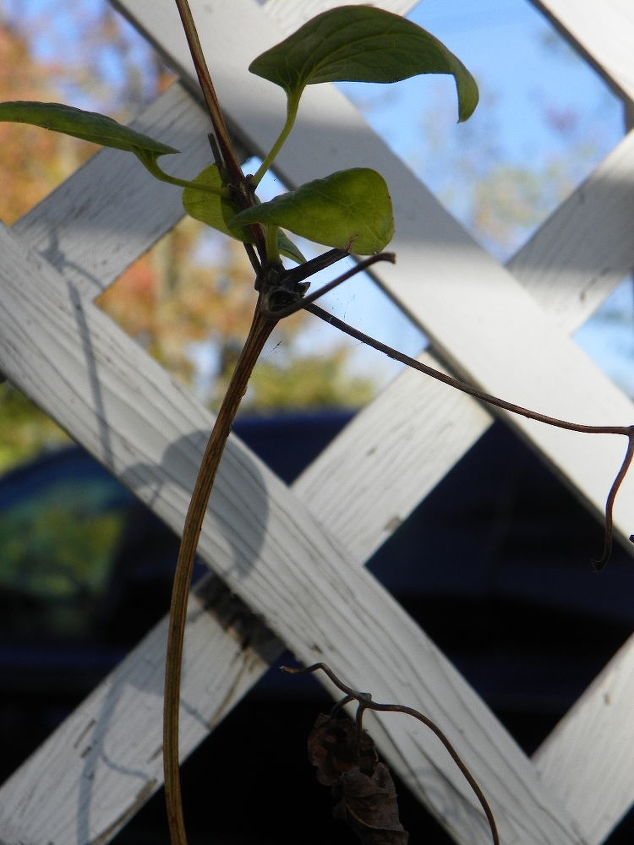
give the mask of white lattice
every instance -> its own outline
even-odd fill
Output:
[[[441,724],[490,798],[504,843],[599,844],[634,800],[634,723],[632,719],[634,638],[625,645],[530,761],[455,669],[362,565],[383,541],[482,434],[493,419],[476,401],[407,372],[362,412],[289,490],[234,437],[229,444],[201,540],[200,553],[219,576],[204,604],[192,599],[184,671],[183,754],[188,754],[251,687],[286,643],[307,664],[323,658],[343,677],[382,698],[413,703]],[[628,136],[504,269],[479,247],[366,125],[352,105],[332,87],[311,88],[294,138],[279,158],[279,171],[290,186],[338,168],[368,164],[386,174],[396,207],[398,266],[377,269],[378,280],[432,338],[435,353],[453,370],[486,390],[566,418],[595,423],[632,421],[632,404],[567,337],[634,265],[634,192],[605,188],[634,180],[634,137]],[[100,312],[92,300],[181,217],[179,192],[151,180],[132,158],[104,150],[14,227],[1,229],[0,369],[179,532],[212,416]],[[161,697],[166,624],[162,622],[0,789],[0,840],[7,845],[106,843],[161,784]],[[195,6],[204,46],[213,64],[222,101],[248,149],[267,148],[278,130],[279,94],[245,71],[250,59],[332,1],[209,0]],[[488,830],[466,784],[436,742],[403,719],[372,725],[381,750],[408,785],[433,810],[458,843],[488,842]],[[600,17],[592,0],[549,0],[537,4],[558,22],[626,99],[634,94],[631,54],[634,17],[630,0],[603,0]],[[594,510],[601,508],[624,445],[604,437],[579,445],[580,436],[508,418]],[[188,174],[207,163],[206,120],[184,86],[176,84],[133,124],[186,152]],[[188,80],[191,68],[171,0],[122,0],[118,3]],[[223,622],[228,594],[222,583],[248,604],[271,631],[256,625],[249,648]],[[614,518],[621,538],[632,528],[634,482],[626,483]],[[397,422],[414,414],[421,424],[404,439]],[[382,6],[404,13],[414,4],[395,0]],[[557,285],[561,272],[574,273],[577,285]]]

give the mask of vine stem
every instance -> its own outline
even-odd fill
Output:
[[[175,0],[205,103],[213,128],[217,145],[224,166],[223,181],[227,187],[231,187],[231,193],[238,206],[246,209],[255,203],[253,188],[246,178],[232,141],[215,89],[200,42],[195,23],[188,0]],[[265,230],[260,224],[254,224],[248,227],[253,235],[255,244],[261,263],[265,263],[267,254],[265,240]],[[212,142],[212,152],[216,153]]]
[[[619,434],[628,437],[634,437],[634,426],[603,426],[587,425],[564,420],[541,413],[510,402],[482,391],[475,387],[427,365],[366,334],[305,299],[300,306],[357,340],[410,367],[418,370],[431,377],[489,404],[536,421],[557,427],[582,433],[605,434]]]
[[[175,0],[181,20],[207,109],[211,119],[218,145],[231,179],[239,185],[244,181],[244,175],[239,161],[235,153],[229,132],[220,106],[199,39],[192,13],[187,0]]]
[[[179,726],[182,662],[188,599],[199,538],[211,493],[226,443],[251,374],[265,343],[277,321],[261,313],[259,298],[250,329],[221,405],[203,456],[186,516],[172,590],[165,671],[163,741],[163,759],[166,803],[171,845],[187,845],[182,804],[179,764]]]
[[[299,102],[302,91],[301,90],[293,95],[288,95],[287,106],[287,117],[283,128],[273,146],[259,168],[253,176],[253,183],[256,187],[269,169],[286,141],[292,130],[296,120]]]

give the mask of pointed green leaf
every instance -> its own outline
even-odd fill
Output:
[[[459,120],[464,121],[473,113],[478,101],[477,84],[468,70],[436,37],[407,19],[371,6],[360,5],[339,7],[321,14],[309,21],[292,35],[254,60],[250,66],[250,71],[279,85],[296,101],[306,85],[325,82],[348,81],[391,83],[420,74],[450,74],[454,76],[459,100]]]
[[[144,155],[154,158],[166,154],[179,153],[177,149],[155,140],[144,134],[129,128],[104,115],[57,103],[16,101],[0,103],[0,121],[26,123],[83,139],[98,144],[132,152],[139,156]]]
[[[253,237],[248,226],[232,223],[238,210],[229,199],[188,187],[183,192],[183,204],[187,213],[194,218],[244,243],[254,243]],[[279,232],[278,239],[279,247],[282,254],[298,263],[304,263],[306,259],[301,252],[283,232]],[[209,186],[218,188],[222,187],[222,180],[218,166],[214,164],[207,167],[196,177],[195,181]]]
[[[356,168],[335,173],[323,179],[312,181],[291,192],[241,212],[232,220],[232,225],[258,222],[282,226],[298,235],[332,247],[347,248],[358,254],[370,254],[381,251],[393,236],[394,228],[391,201],[385,181],[376,171],[364,168]]]

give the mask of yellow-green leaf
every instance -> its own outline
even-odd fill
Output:
[[[289,193],[284,194],[272,200],[240,212],[231,221],[232,226],[254,223],[271,224],[281,226],[299,235],[329,246],[348,249],[357,254],[371,254],[381,251],[393,237],[394,229],[391,201],[385,180],[375,171],[364,167],[337,172],[323,179],[314,180]]]
[[[244,243],[254,243],[253,236],[248,225],[232,223],[238,210],[228,198],[202,191],[192,187],[188,187],[183,190],[183,204],[187,213],[194,218]],[[301,252],[283,232],[279,232],[278,241],[280,252],[287,257],[298,263],[304,263],[306,259]],[[222,188],[222,179],[218,166],[214,164],[204,168],[194,181],[211,187]]]

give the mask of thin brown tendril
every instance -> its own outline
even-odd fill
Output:
[[[624,461],[613,483],[607,498],[605,510],[604,547],[600,560],[593,564],[598,571],[605,566],[611,552],[613,532],[613,508],[617,493],[634,457],[634,426],[598,426],[581,424],[557,418],[534,411],[482,391],[462,381],[429,366],[381,342],[353,327],[309,301],[303,300],[301,304],[308,311],[352,337],[368,345],[391,358],[402,363],[477,399],[502,409],[551,426],[586,434],[613,434],[628,437],[628,447]]]
[[[305,668],[282,666],[283,671],[294,674],[303,674],[312,673],[318,670],[323,671],[338,689],[344,693],[346,697],[338,706],[356,700],[359,708],[356,715],[357,730],[361,733],[363,712],[367,709],[380,712],[396,712],[405,714],[417,719],[432,731],[441,742],[469,784],[482,807],[490,828],[494,845],[500,845],[500,841],[496,823],[490,806],[485,796],[477,782],[446,735],[432,720],[413,708],[402,705],[392,704],[383,704],[372,701],[369,693],[356,691],[341,681],[330,668],[327,664],[320,662]]]
[[[611,554],[613,542],[613,508],[619,488],[625,478],[634,457],[634,425],[630,430],[627,450],[621,467],[611,487],[606,501],[605,516],[604,541],[603,551],[599,560],[592,562],[596,571],[601,571],[605,566],[608,561]],[[634,534],[629,539],[634,543]]]

